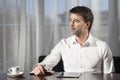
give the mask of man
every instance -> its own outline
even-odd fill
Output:
[[[38,64],[34,67],[33,71],[35,75],[45,75],[45,73],[47,70],[51,70],[59,61],[62,57],[64,67],[64,71],[67,72],[86,72],[103,73],[109,73],[113,72],[114,67],[113,62],[112,54],[110,49],[106,43],[94,37],[90,34],[91,27],[93,22],[93,16],[92,12],[89,8],[82,6],[76,6],[70,10],[70,29],[73,35],[74,36],[69,37],[66,39],[62,39],[55,47],[51,52],[51,54],[46,57],[45,60]]]

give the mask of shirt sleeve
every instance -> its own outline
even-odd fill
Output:
[[[109,73],[114,72],[114,65],[113,60],[112,53],[108,45],[105,43],[104,47],[104,51],[103,54],[104,52],[103,57],[103,72],[105,73]]]
[[[60,41],[51,51],[51,53],[47,56],[46,57],[40,64],[44,65],[44,68],[49,71],[49,70],[53,70],[51,69],[56,65],[57,65],[61,58],[61,53],[60,55],[61,49],[60,51],[61,47]]]

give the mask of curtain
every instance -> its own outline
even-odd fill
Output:
[[[110,19],[109,22],[110,26],[109,35],[109,44],[114,56],[120,56],[120,8],[119,10],[120,5],[119,7],[120,1],[119,0],[115,0],[117,1],[110,0],[109,5],[110,10],[109,11],[109,15]]]
[[[28,72],[32,70],[33,65],[35,65],[38,61],[38,57],[41,55],[46,55],[50,53],[50,51],[56,44],[61,38],[66,37],[69,35],[70,35],[68,23],[67,20],[68,22],[68,9],[72,6],[70,1],[61,0],[64,4],[63,10],[67,12],[67,13],[62,13],[62,15],[58,14],[57,9],[60,8],[61,4],[57,3],[59,2],[55,0],[48,1],[50,0],[10,0],[12,1],[6,0],[0,0],[0,54],[0,72],[7,72],[8,68],[14,66],[20,66],[20,67],[22,71],[26,71]],[[63,16],[66,23],[62,24],[59,24],[63,22],[62,21],[61,16]],[[50,10],[47,10],[43,7],[46,7],[47,4],[49,9]],[[47,17],[46,14],[49,14]],[[59,7],[57,6],[58,4],[59,6]]]
[[[99,38],[107,42],[110,46],[114,56],[120,56],[120,50],[119,52],[120,44],[120,34],[119,36],[120,26],[119,22],[120,20],[120,15],[119,5],[120,1],[118,0],[117,0],[118,2],[110,0],[82,0],[0,0],[0,72],[7,72],[8,68],[14,66],[20,66],[20,67],[22,71],[26,71],[28,72],[32,70],[33,65],[35,65],[38,61],[38,57],[41,55],[48,55],[53,47],[63,38],[65,38],[71,35],[69,28],[69,9],[70,9],[74,6],[78,5],[87,6],[92,9],[94,14],[95,18],[91,33],[98,38]]]
[[[0,72],[7,72],[7,70],[9,67],[16,66],[20,66],[21,70],[24,71],[30,71],[35,63],[37,63],[39,54],[42,54],[42,44],[44,40],[42,40],[43,34],[42,28],[44,24],[44,13],[43,9],[44,5],[44,0],[10,0],[12,1],[6,0],[0,0],[0,45],[1,43],[0,48]]]

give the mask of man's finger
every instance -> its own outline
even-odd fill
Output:
[[[41,67],[43,66],[39,67],[40,75],[45,75],[45,71],[43,67]]]

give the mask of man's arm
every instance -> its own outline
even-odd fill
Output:
[[[114,63],[112,53],[108,45],[106,43],[105,45],[104,51],[103,54],[104,52],[103,59],[103,72],[106,73],[110,73],[114,72],[114,65],[113,61]]]
[[[60,49],[61,46],[60,41],[53,49],[49,55],[47,56],[46,57],[41,63],[39,63],[36,65],[35,66],[33,70],[34,74],[37,75],[45,75],[45,72],[48,71],[52,70],[53,67],[60,61],[61,57],[60,51],[61,47]]]

